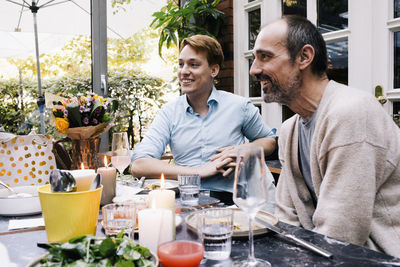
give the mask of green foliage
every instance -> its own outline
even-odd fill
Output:
[[[111,97],[119,101],[119,107],[115,122],[118,127],[114,130],[119,131],[127,131],[131,146],[140,141],[143,137],[143,129],[152,119],[155,113],[161,105],[165,103],[163,97],[167,89],[166,84],[160,79],[148,76],[141,73],[127,70],[128,71],[119,71],[111,74],[108,81],[110,96]]]
[[[133,71],[129,70],[110,73],[109,80],[109,96],[119,101],[118,115],[116,117],[114,131],[128,131],[130,138],[131,147],[143,138],[143,130],[146,126],[153,118],[159,107],[166,102],[163,98],[165,94],[168,90],[164,81],[138,72]],[[19,126],[25,121],[25,117],[37,109],[36,101],[37,93],[37,85],[35,80],[30,81],[26,80],[22,83],[22,87],[16,80],[5,80],[0,82],[0,97],[5,100],[0,102],[0,112],[7,115],[0,117],[0,122],[7,132],[16,134]],[[79,93],[85,94],[92,91],[90,76],[80,76],[76,74],[68,76],[63,76],[59,78],[46,80],[43,84],[43,90],[58,95],[69,98],[76,96]],[[46,133],[52,134],[56,140],[62,137],[55,134],[55,127],[51,126],[48,117],[45,124],[46,126]],[[23,88],[24,104],[23,108],[21,108],[21,88]],[[38,126],[38,119],[32,123]]]
[[[135,69],[140,68],[140,64],[144,63],[150,59],[150,54],[151,50],[150,44],[151,44],[150,40],[154,39],[158,36],[155,31],[151,29],[146,29],[142,31],[137,33],[136,33],[127,39],[108,38],[108,44],[107,42],[109,72],[114,70],[132,68],[130,69]]]
[[[163,97],[167,91],[166,84],[163,80],[141,73],[141,65],[149,60],[153,49],[151,40],[156,39],[158,35],[154,29],[147,29],[133,35],[127,39],[116,39],[108,38],[108,72],[109,96],[116,98],[120,104],[119,113],[120,117],[116,119],[115,131],[128,130],[132,147],[137,142],[143,137],[143,130],[153,118],[155,113],[164,102]],[[66,44],[59,53],[45,54],[41,55],[40,60],[42,79],[42,90],[68,98],[72,98],[79,93],[86,94],[93,91],[91,80],[91,42],[89,36],[78,36]],[[28,115],[30,122],[34,125],[33,129],[38,132],[39,121],[36,100],[38,94],[37,89],[36,66],[35,60],[31,57],[25,60],[17,59],[10,59],[9,62],[17,66],[21,73],[21,85],[15,80],[0,80],[0,98],[5,99],[0,104],[0,112],[5,115],[0,118],[0,122],[6,131],[16,134],[20,124],[27,121]],[[46,133],[51,134],[55,140],[63,137],[55,132],[55,127],[51,126],[49,112],[46,111],[45,121]],[[169,62],[177,62],[173,55],[167,54]],[[115,1],[117,5],[123,1]],[[30,129],[25,134],[29,133]]]
[[[160,34],[158,46],[159,50],[159,54],[162,58],[162,48],[164,44],[168,49],[172,45],[178,47],[180,42],[185,38],[197,34],[203,34],[218,38],[221,32],[225,17],[224,13],[216,8],[220,1],[220,0],[209,1],[207,0],[192,0],[186,2],[183,7],[179,7],[177,1],[172,1],[160,11],[153,13],[153,17],[155,17],[150,26],[160,30]]]
[[[36,102],[37,93],[35,92],[36,88],[34,83],[27,81],[19,82],[14,79],[9,80],[0,80],[0,96],[2,100],[0,103],[0,114],[3,114],[0,117],[0,125],[4,127],[7,132],[17,133],[19,127],[25,120],[25,115],[33,112],[36,108]]]
[[[147,248],[141,246],[131,239],[125,236],[110,237],[106,238],[100,238],[89,235],[78,237],[72,239],[68,242],[60,244],[50,245],[49,254],[40,261],[41,266],[96,266],[154,266],[151,253]]]
[[[113,13],[114,14],[115,14],[119,12],[121,10],[125,11],[124,5],[129,5],[131,1],[132,0],[112,0],[111,5],[112,3]]]

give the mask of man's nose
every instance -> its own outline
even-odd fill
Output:
[[[190,70],[187,64],[184,64],[181,69],[181,72],[184,74],[186,74],[190,72]]]
[[[255,58],[251,66],[250,71],[250,75],[254,75],[253,76],[258,74],[261,73],[261,69],[258,65],[258,63],[256,59]]]

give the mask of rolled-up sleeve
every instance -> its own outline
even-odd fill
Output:
[[[156,116],[144,138],[140,143],[135,146],[131,160],[133,161],[139,158],[155,158],[160,159],[164,152],[166,147],[169,143],[171,134],[170,127],[170,122],[166,109],[161,109]]]
[[[264,123],[261,115],[259,112],[258,108],[254,106],[252,102],[248,100],[243,107],[244,121],[242,130],[247,139],[251,142],[259,138],[268,137],[275,138],[276,129],[272,129]]]

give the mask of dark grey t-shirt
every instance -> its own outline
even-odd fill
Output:
[[[304,121],[300,116],[299,123],[299,163],[300,169],[305,180],[305,182],[310,192],[315,206],[317,202],[317,199],[312,181],[312,178],[310,166],[310,152],[311,144],[315,126],[315,115],[318,111],[315,111],[312,117],[308,121]]]

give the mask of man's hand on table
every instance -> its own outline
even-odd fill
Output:
[[[227,146],[229,147],[224,147],[217,150],[218,155],[217,153],[215,156],[211,157],[211,162],[218,162],[216,166],[217,167],[217,171],[223,175],[224,177],[228,177],[234,170],[236,166],[236,159],[237,151],[239,146]]]

